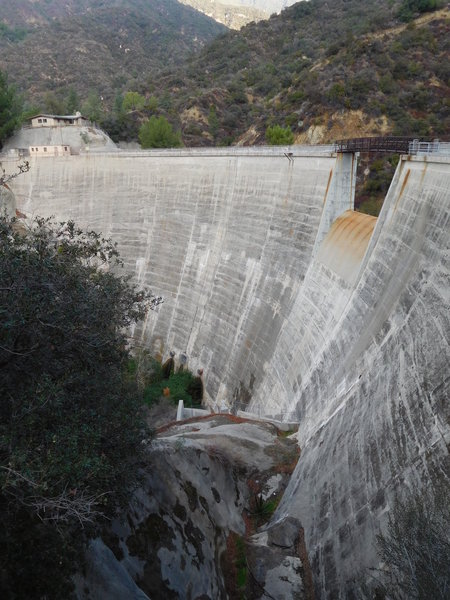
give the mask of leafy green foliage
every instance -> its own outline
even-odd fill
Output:
[[[143,428],[139,414],[141,401],[136,385],[123,374],[128,359],[126,328],[143,317],[147,309],[155,306],[159,300],[130,286],[127,279],[114,274],[109,267],[120,268],[116,246],[95,232],[82,232],[71,222],[56,224],[44,219],[36,219],[28,232],[19,231],[15,221],[2,217],[0,223],[0,386],[2,390],[0,410],[0,548],[8,550],[8,557],[2,554],[2,585],[14,591],[10,598],[29,598],[27,585],[42,589],[43,581],[33,581],[33,573],[40,577],[34,561],[52,561],[53,552],[62,554],[69,535],[80,536],[76,529],[94,524],[102,515],[113,514],[116,505],[125,499],[133,470],[130,463],[140,457]],[[53,567],[46,598],[68,597],[60,591],[67,583],[66,563],[61,572]],[[21,532],[35,538],[34,548],[20,558],[18,547],[25,542]],[[25,569],[27,578],[19,576]]]
[[[294,135],[289,127],[282,127],[277,125],[267,127],[265,136],[267,141],[270,145],[288,145],[294,143]]]
[[[236,575],[236,585],[238,590],[242,592],[245,588],[247,584],[248,572],[246,556],[245,541],[243,537],[237,536],[236,539],[236,557],[235,561]]]
[[[122,107],[124,111],[141,110],[144,108],[146,102],[145,97],[137,92],[130,91],[126,92],[123,98]]]
[[[152,91],[160,97],[171,91],[171,105],[169,110],[183,115],[183,134],[186,145],[221,144],[241,138],[247,143],[264,143],[267,124],[277,123],[290,127],[295,136],[306,132],[321,119],[321,140],[333,142],[336,136],[390,134],[440,137],[448,131],[449,123],[448,99],[449,95],[448,34],[445,15],[439,14],[433,20],[402,25],[398,16],[401,0],[386,0],[361,2],[357,0],[340,0],[330,3],[325,0],[311,0],[288,8],[267,21],[251,24],[238,32],[231,32],[216,39],[197,55],[190,58],[182,69],[162,72],[160,77],[152,80]],[[211,135],[209,108],[214,105],[220,126],[216,135]],[[345,119],[346,111],[361,111],[360,126],[353,118]],[[190,121],[184,110],[196,108]],[[343,131],[336,133],[337,122]],[[355,131],[355,127],[363,127],[365,131]]]
[[[164,390],[168,388],[171,398],[175,404],[181,399],[183,399],[186,407],[196,406],[200,406],[199,402],[194,401],[191,394],[195,385],[196,379],[191,372],[186,370],[182,372],[175,373],[167,379],[159,378],[155,377],[154,381],[144,389],[144,398],[147,404],[151,405],[159,401],[164,395]]]
[[[363,181],[358,181],[356,192],[356,209],[361,212],[374,216],[378,216],[390,185],[399,159],[399,155],[388,155],[372,160],[369,164],[369,172]]]
[[[103,98],[105,103],[111,105],[117,92],[132,90],[142,93],[141,86],[149,78],[154,78],[159,69],[181,63],[184,58],[227,29],[208,17],[174,0],[124,0],[109,2],[94,0],[44,0],[33,2],[20,0],[20,9],[15,2],[0,2],[0,21],[10,24],[0,29],[0,52],[2,67],[9,72],[13,82],[20,89],[30,94],[30,102],[41,103],[46,91],[52,91],[60,97],[67,95],[68,79],[84,102],[92,89]],[[110,35],[120,29],[120,34]]]
[[[44,106],[44,112],[57,115],[61,115],[65,113],[65,105],[64,98],[58,95],[51,91],[48,91],[44,96],[43,102]]]
[[[443,2],[439,0],[403,0],[399,9],[398,14],[399,18],[404,21],[409,21],[413,18],[416,13],[421,13],[433,11],[443,6]]]
[[[7,78],[5,74],[0,71],[0,149],[5,141],[14,131],[20,122],[21,110],[22,110],[21,101],[17,95],[14,87],[8,85]]]
[[[152,116],[148,121],[144,122],[139,131],[139,139],[143,148],[164,148],[179,147],[182,145],[180,133],[174,132],[172,125],[168,122],[166,118],[162,116],[158,117]]]
[[[280,501],[280,497],[274,497],[264,500],[261,494],[254,494],[253,499],[252,497],[250,508],[250,512],[255,522],[255,526],[258,527],[264,523],[268,521],[275,511]]]
[[[209,110],[208,119],[209,131],[211,135],[212,135],[214,139],[216,138],[219,130],[220,124],[217,115],[216,107],[213,105],[211,105]]]
[[[77,92],[74,88],[70,88],[68,93],[66,105],[66,114],[75,114],[79,110],[81,105],[79,97]]]
[[[149,97],[151,98],[146,99],[145,106],[146,109],[153,112],[157,110],[158,106],[158,101],[156,97],[154,96]]]
[[[91,121],[97,123],[101,121],[103,115],[103,111],[102,102],[100,96],[93,90],[91,90],[86,101],[83,103],[81,111],[83,115],[87,117]]]
[[[27,30],[23,28],[12,28],[8,27],[4,22],[0,22],[0,40],[4,39],[10,42],[18,42],[24,39],[27,34]]]

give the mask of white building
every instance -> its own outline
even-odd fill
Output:
[[[66,145],[47,145],[45,146],[29,146],[29,152],[30,156],[62,156],[71,154],[71,150],[70,146]]]
[[[83,117],[79,111],[74,115],[60,115],[40,114],[36,115],[30,119],[30,124],[32,128],[41,127],[70,126],[85,126],[90,124],[89,120],[85,117]]]

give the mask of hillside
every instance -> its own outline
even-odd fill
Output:
[[[288,6],[293,4],[298,0],[178,0],[182,3],[190,6],[232,29],[239,29],[243,26],[253,21],[257,21],[268,18],[271,14],[279,12]]]
[[[262,10],[254,7],[247,7],[233,6],[228,3],[222,2],[218,0],[178,0],[183,4],[190,6],[218,22],[223,24],[231,29],[239,30],[247,24],[253,21],[259,21],[269,16]]]
[[[266,127],[274,125],[290,128],[297,144],[329,142],[342,137],[372,135],[404,135],[442,137],[449,133],[449,9],[439,0],[334,0],[312,0],[295,4],[268,19],[248,25],[239,31],[229,31],[196,11],[173,0],[162,3],[152,0],[118,0],[96,3],[92,0],[57,2],[21,0],[16,11],[2,4],[0,14],[4,24],[0,31],[0,70],[4,68],[37,108],[53,112],[85,107],[87,98],[92,101],[87,113],[101,123],[114,140],[136,141],[140,124],[152,114],[165,116],[181,133],[185,145],[192,146],[266,143]],[[124,109],[120,99],[126,91],[140,92],[145,109],[136,105]]]
[[[413,6],[415,0],[379,1],[340,0],[330,3],[325,0],[313,0],[294,5],[268,20],[250,24],[239,32],[231,32],[217,39],[189,61],[182,71],[167,71],[158,79],[156,93],[170,93],[172,115],[177,115],[185,143],[191,145],[242,143],[263,143],[266,126],[272,124],[291,127],[297,141],[314,143],[331,141],[342,136],[384,134],[430,136],[442,136],[449,132],[448,107],[449,97],[448,26],[449,8],[420,14]]]
[[[56,0],[18,0],[13,3],[0,3],[0,69],[8,72],[9,78],[35,103],[41,101],[47,92],[63,98],[71,86],[81,98],[86,98],[90,90],[94,90],[106,100],[113,98],[118,91],[132,89],[159,68],[174,65],[224,31],[224,27],[200,13],[173,0],[69,0],[63,3]]]

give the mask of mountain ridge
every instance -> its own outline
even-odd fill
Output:
[[[163,66],[174,65],[218,35],[226,31],[225,27],[191,8],[172,0],[165,0],[163,4],[157,0],[100,0],[96,3],[91,0],[67,0],[63,5],[56,0],[42,1],[18,0],[19,5],[1,4],[0,12],[0,68],[8,73],[10,80],[36,100],[41,100],[46,92],[65,93],[68,87],[73,86],[82,98],[92,89],[109,100],[124,87],[134,87],[144,77],[154,73]]]
[[[311,0],[287,8],[281,14],[218,38],[190,60],[182,78],[173,72],[163,73],[158,85],[172,91],[172,108],[178,114],[185,142],[189,145],[226,143],[251,144],[264,142],[266,126],[276,124],[291,128],[298,143],[328,142],[347,135],[390,135],[441,136],[449,133],[449,100],[448,35],[449,11],[447,7],[421,14],[417,12],[406,19],[400,17],[405,2],[383,0],[361,4],[355,0],[336,0],[332,6],[325,0]],[[213,135],[208,121],[212,105],[217,121]]]

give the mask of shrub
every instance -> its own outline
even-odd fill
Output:
[[[153,115],[150,119],[143,123],[139,131],[139,138],[142,148],[165,148],[178,147],[182,146],[181,137],[179,133],[174,131],[171,125],[164,116],[157,117]]]
[[[389,517],[386,532],[377,536],[379,554],[386,567],[378,576],[382,579],[375,586],[379,597],[395,600],[447,600],[450,587],[450,537],[448,527],[450,512],[449,491],[444,488],[433,498],[425,496],[411,496],[404,501],[397,500]]]
[[[4,75],[0,70],[0,150],[4,142],[14,131],[19,126],[21,111],[21,102],[14,88],[8,84],[6,75]]]
[[[402,21],[407,22],[414,18],[415,14],[420,13],[433,11],[442,6],[444,4],[439,0],[403,0],[398,12],[398,16]]]
[[[144,108],[146,102],[145,97],[137,92],[130,91],[125,94],[123,98],[122,107],[124,111],[141,110]]]
[[[145,388],[144,393],[144,401],[151,406],[160,400],[164,395],[164,390],[169,388],[170,392],[169,396],[175,404],[181,399],[184,400],[185,406],[189,407],[195,405],[200,407],[200,402],[193,401],[192,394],[196,379],[191,372],[186,370],[182,372],[173,374],[170,378],[166,379],[159,378]]]
[[[27,232],[18,231],[16,221],[1,217],[0,223],[0,387],[2,391],[0,409],[0,574],[3,598],[68,597],[70,571],[75,565],[65,560],[67,543],[81,539],[81,529],[93,525],[104,515],[113,514],[118,503],[125,500],[134,470],[130,464],[140,456],[143,427],[139,414],[141,402],[137,388],[123,375],[128,358],[126,328],[144,316],[146,309],[155,306],[160,300],[130,287],[127,279],[113,273],[108,267],[120,267],[116,246],[95,232],[82,232],[71,222],[57,224],[37,218]],[[53,575],[43,580],[39,565],[48,565]]]
[[[291,145],[294,141],[294,135],[289,127],[282,127],[277,125],[267,127],[265,135],[267,142],[271,145]]]

